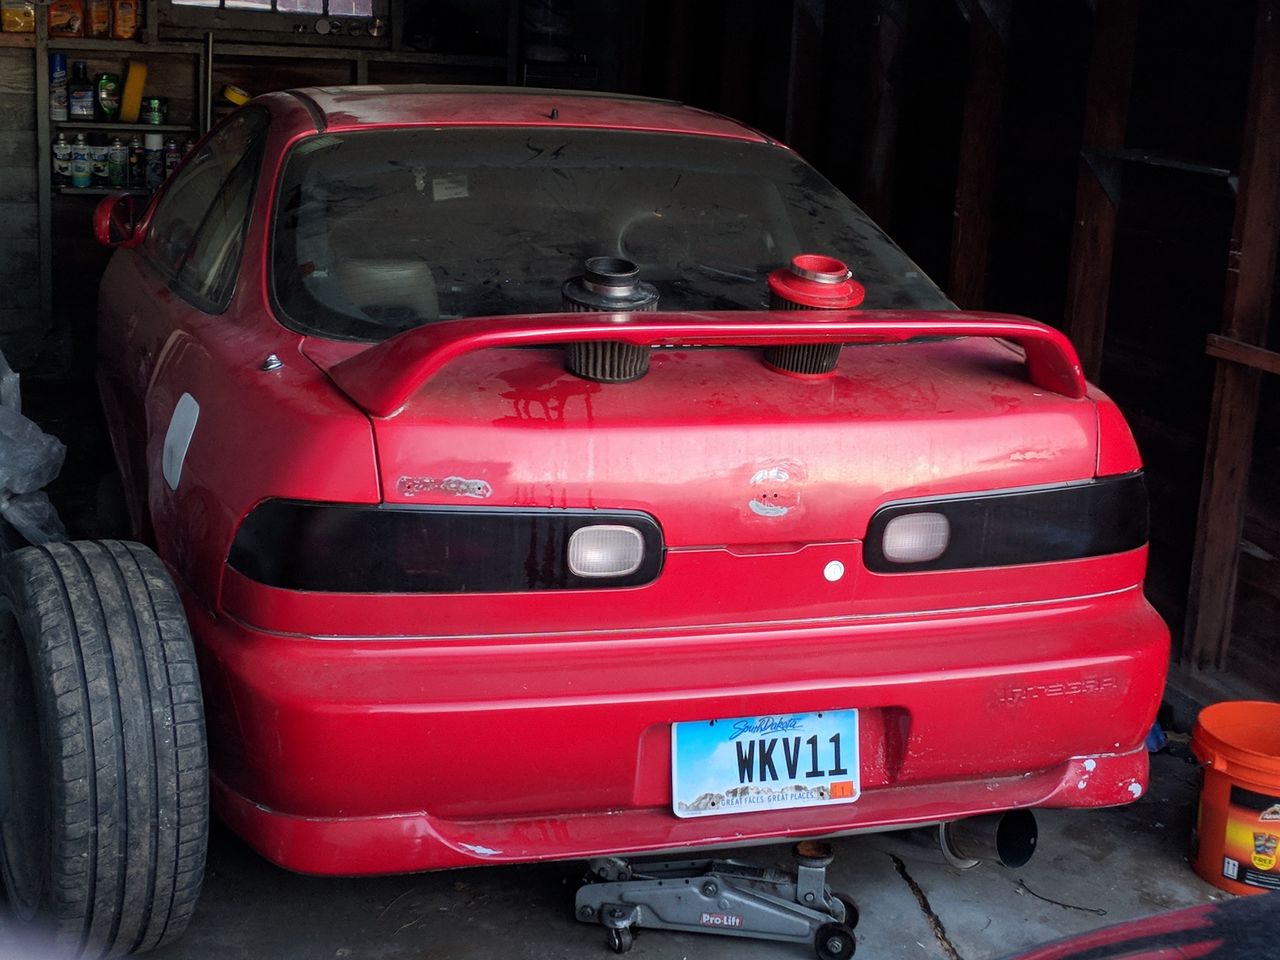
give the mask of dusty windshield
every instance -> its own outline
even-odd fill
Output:
[[[283,320],[294,329],[327,337],[378,340],[426,323],[458,317],[558,312],[563,282],[581,273],[586,257],[615,255],[638,263],[641,279],[657,287],[661,310],[761,309],[768,306],[767,275],[799,253],[823,253],[844,259],[867,291],[864,308],[948,309],[951,304],[908,257],[816,171],[782,148],[727,139],[638,132],[535,128],[436,128],[325,134],[302,141],[288,157],[278,201],[273,243],[274,295]]]

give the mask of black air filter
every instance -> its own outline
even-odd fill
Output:
[[[639,270],[636,264],[626,259],[614,257],[595,257],[587,260],[585,273],[566,282],[562,288],[564,309],[569,312],[647,312],[657,310],[658,294],[656,288],[638,279]],[[585,379],[602,382],[627,382],[642,377],[648,371],[650,348],[617,341],[592,341],[566,345],[564,357],[565,367],[570,372]]]

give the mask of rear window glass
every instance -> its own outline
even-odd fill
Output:
[[[781,147],[706,137],[631,132],[535,128],[436,128],[321,134],[298,143],[288,157],[276,210],[273,245],[274,295],[284,323],[303,332],[333,338],[379,340],[424,323],[460,317],[558,312],[562,309],[561,287],[593,256],[623,257],[639,264],[641,279],[658,287],[660,310],[760,309],[768,306],[767,275],[799,253],[823,253],[844,259],[867,290],[864,308],[950,309],[951,304],[908,257],[854,205],[808,165]]]

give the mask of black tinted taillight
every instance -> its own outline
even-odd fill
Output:
[[[466,593],[633,587],[652,582],[660,572],[663,559],[662,533],[653,517],[634,511],[585,511],[345,505],[273,500],[258,505],[244,520],[233,543],[228,562],[235,570],[262,584],[294,590],[367,593]]]
[[[864,544],[864,561],[869,570],[885,573],[992,567],[1060,561],[1124,552],[1144,545],[1148,538],[1147,494],[1142,473],[1136,473],[1045,487],[898,501],[881,506],[871,518]]]

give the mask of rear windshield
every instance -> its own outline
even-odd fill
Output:
[[[380,340],[415,326],[450,318],[561,311],[563,283],[581,273],[586,257],[624,257],[639,265],[641,279],[657,287],[660,310],[761,309],[768,305],[767,275],[800,253],[822,253],[843,259],[867,290],[864,308],[949,309],[947,299],[889,238],[817,172],[784,148],[699,136],[552,128],[423,128],[316,135],[298,144],[288,157],[278,201],[273,244],[274,296],[284,322],[299,331],[331,338]]]

